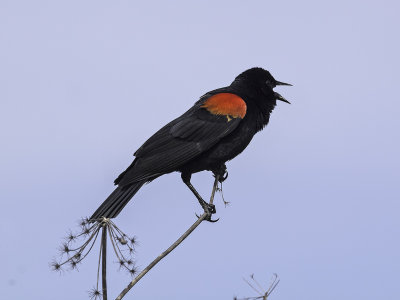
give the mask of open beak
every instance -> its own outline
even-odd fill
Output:
[[[274,94],[277,100],[279,100],[285,102],[289,104],[292,104],[287,100],[283,97],[283,96],[276,92],[274,92]]]
[[[275,84],[278,85],[292,86],[292,84],[282,82],[278,81],[275,81]]]

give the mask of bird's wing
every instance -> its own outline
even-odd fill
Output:
[[[116,179],[115,183],[124,186],[140,180],[149,179],[155,176],[173,171],[205,151],[209,149],[224,137],[231,133],[238,125],[245,115],[247,107],[243,99],[236,95],[231,93],[219,93],[214,95],[203,97],[188,111],[180,117],[166,125],[146,141],[135,153],[136,159],[129,168]]]

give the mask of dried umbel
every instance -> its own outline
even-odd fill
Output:
[[[119,269],[123,269],[133,276],[138,272],[133,259],[133,256],[137,242],[136,237],[131,237],[126,234],[119,228],[110,219],[104,218],[89,221],[86,217],[79,222],[81,229],[79,233],[75,234],[70,230],[59,249],[60,253],[60,260],[54,260],[51,264],[52,269],[56,271],[63,271],[67,267],[74,270],[86,257],[92,250],[101,231],[100,240],[100,247],[97,274],[97,281],[96,285],[89,293],[90,299],[99,299],[106,291],[104,285],[105,281],[106,261],[106,246],[107,240],[110,240],[113,251],[116,256]],[[101,293],[99,287],[100,269],[102,269],[103,287]]]
[[[256,279],[255,280],[254,274],[250,275],[250,277],[252,281],[252,283],[246,279],[242,278],[253,290],[259,294],[258,296],[239,298],[235,297],[234,300],[254,300],[258,299],[267,300],[280,281],[277,274],[275,273],[272,278],[271,282],[267,291],[264,291],[264,288],[260,285]]]

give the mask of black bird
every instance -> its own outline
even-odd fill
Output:
[[[190,182],[192,173],[208,170],[220,176],[221,180],[225,180],[226,168],[225,163],[238,155],[247,147],[254,135],[265,127],[269,123],[270,114],[276,105],[276,99],[289,103],[286,99],[272,89],[279,85],[291,85],[286,83],[275,80],[269,72],[261,68],[253,68],[243,72],[235,78],[231,85],[211,91],[202,96],[188,111],[163,127],[147,140],[134,154],[136,158],[132,163],[114,182],[117,187],[93,214],[89,220],[94,221],[102,217],[109,218],[115,218],[129,201],[144,184],[153,180],[162,175],[176,171],[180,172],[183,181],[197,197],[204,210],[209,214],[215,213],[215,208],[204,201],[197,192]]]

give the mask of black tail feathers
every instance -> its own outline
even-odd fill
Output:
[[[137,192],[143,185],[147,181],[139,181],[141,182],[134,183],[129,186],[125,187],[117,187],[100,206],[94,213],[90,218],[90,221],[94,221],[102,217],[108,218],[112,218],[116,217],[130,200]]]

